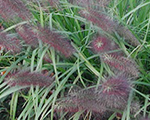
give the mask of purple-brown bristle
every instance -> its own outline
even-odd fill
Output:
[[[142,118],[139,119],[141,120],[150,120],[150,118],[146,117],[142,117]]]
[[[82,91],[82,89],[76,93],[73,94],[73,92],[71,96],[69,93],[69,96],[65,98],[64,98],[59,102],[58,102],[57,106],[58,110],[63,110],[71,112],[76,112],[80,110],[85,111],[90,111],[98,113],[102,113],[106,111],[106,109],[104,105],[103,107],[100,103],[99,105],[99,101],[97,101],[97,96],[98,98],[97,94],[98,95],[95,89],[96,88],[92,88],[88,89],[83,89]]]
[[[31,86],[31,85],[35,86],[39,86],[43,87],[44,86],[48,86],[52,84],[53,80],[54,79],[50,77],[38,72],[34,72],[22,71],[23,72],[19,72],[15,74],[13,74],[6,78],[8,82],[9,85],[14,86]]]
[[[72,97],[70,100],[69,96],[68,98],[66,98],[58,102],[55,108],[56,111],[63,111],[61,110],[65,111],[74,112],[78,112],[79,110],[78,106],[74,100],[73,99]]]
[[[91,111],[93,112],[102,113],[108,110],[109,109],[117,109],[124,110],[124,109],[127,104],[128,97],[131,89],[130,90],[130,85],[127,79],[127,78],[122,75],[123,76],[112,77],[104,82],[101,86],[100,84],[97,88],[95,87],[87,89],[82,89],[78,91],[75,93],[69,94],[68,97],[67,97],[63,99],[59,102],[58,107],[60,106],[59,110],[60,109],[64,110],[63,109],[67,110],[71,112],[77,110]],[[72,106],[73,105],[75,106]]]
[[[107,32],[111,34],[112,33],[114,32],[114,29],[116,25],[117,24],[108,17],[108,16],[101,12],[98,12],[92,9],[87,9],[89,10],[82,10],[79,12],[81,16],[82,16],[93,23],[94,24],[95,24],[102,29],[102,30]]]
[[[124,26],[118,25],[117,26],[115,29],[118,34],[123,37],[124,37],[124,39],[132,45],[135,46],[141,45],[141,44],[138,40],[128,28]]]
[[[82,16],[93,23],[94,24],[101,28],[104,31],[109,33],[110,34],[114,34],[114,32],[117,32],[120,36],[125,38],[126,41],[127,39],[127,43],[128,41],[131,45],[136,46],[141,45],[139,41],[137,39],[128,28],[119,24],[115,21],[113,20],[109,17],[103,13],[102,12],[98,12],[95,10],[91,8],[84,10],[82,10],[79,12],[81,16]]]
[[[140,103],[137,101],[135,100],[131,102],[130,109],[131,114],[133,114],[133,115],[137,113],[137,111],[139,111],[141,107]]]
[[[56,7],[59,3],[59,0],[48,0],[48,1],[52,7]]]
[[[109,95],[113,95],[112,94],[114,95],[127,96],[126,94],[128,94],[129,89],[129,85],[126,79],[125,81],[123,78],[112,78],[106,81],[106,82],[102,84],[103,89],[103,93],[105,93]]]
[[[70,3],[75,4],[86,8],[97,7],[104,7],[108,5],[110,1],[111,0],[69,0],[69,2],[72,2]]]
[[[106,37],[100,35],[98,36],[94,39],[93,38],[92,45],[91,46],[93,50],[97,53],[105,53],[115,50],[119,49],[119,46],[112,40],[110,40]],[[120,52],[116,52],[113,54],[120,54]]]
[[[124,110],[127,104],[128,97],[131,89],[130,86],[130,85],[127,78],[123,76],[116,76],[118,77],[113,77],[109,79],[105,82],[102,85],[102,91],[99,95],[97,99],[98,99],[102,101],[101,104],[107,108],[113,109],[111,108],[113,108],[121,110]]]
[[[20,40],[19,40],[15,37],[11,37],[6,34],[8,33],[0,33],[0,44],[5,50],[10,51],[13,53],[17,53],[21,51],[21,47]]]
[[[139,76],[139,71],[135,62],[132,60],[128,58],[122,56],[111,54],[105,54],[101,55],[102,60],[109,65],[117,69],[123,71],[121,72],[125,72],[129,74],[130,75],[137,77]]]
[[[13,11],[15,10],[13,10],[8,6],[10,5],[6,5],[8,4],[3,0],[0,0],[0,17],[1,15],[3,19],[4,18],[6,20],[10,20],[13,19],[17,14]]]
[[[31,19],[31,15],[29,11],[21,0],[12,0],[14,1],[10,0],[1,0],[0,3],[1,7],[0,5],[0,14],[3,18],[7,20],[7,19],[11,20],[11,19],[16,17],[17,16],[23,19],[23,20],[27,20]]]
[[[38,34],[36,30],[33,26],[28,24],[23,24],[25,25],[18,26],[16,29],[16,30],[19,35],[20,36],[21,36],[23,40],[24,40],[26,44],[31,45],[33,47],[37,47],[39,42],[38,41]]]
[[[56,33],[55,32],[50,30],[47,28],[43,28],[39,27],[38,32],[39,30],[39,37],[42,42],[43,40],[43,42],[48,44],[56,50],[60,52],[66,57],[70,57],[75,51],[72,45],[71,46],[71,42],[67,39],[63,38],[60,34]]]

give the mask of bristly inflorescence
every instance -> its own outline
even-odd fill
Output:
[[[122,25],[121,25],[116,21],[115,21],[112,19],[107,15],[100,11],[98,12],[95,10],[91,8],[83,10],[82,10],[79,12],[81,16],[82,16],[93,23],[94,24],[101,28],[104,31],[110,34],[114,34],[115,32],[119,34],[120,36],[125,38],[125,40],[134,46],[136,46],[140,45],[140,42],[138,40],[128,28]]]
[[[59,0],[48,0],[49,4],[53,7],[55,7],[59,4]]]
[[[102,30],[107,32],[111,34],[112,33],[114,32],[114,29],[116,25],[116,23],[111,20],[110,17],[109,17],[103,13],[101,12],[97,12],[96,10],[92,9],[84,9],[86,10],[82,10],[79,12],[81,16],[82,16],[93,23],[94,24],[101,28]]]
[[[131,89],[131,84],[128,80],[129,75],[133,76],[138,77],[139,73],[136,63],[132,60],[123,56],[122,52],[117,52],[111,53],[111,51],[119,50],[119,46],[113,41],[108,38],[109,34],[113,35],[117,32],[120,36],[125,38],[130,43],[135,46],[141,45],[140,43],[132,33],[129,29],[124,26],[122,26],[101,11],[97,12],[96,9],[92,9],[98,2],[102,6],[106,6],[110,0],[104,1],[106,0],[74,0],[79,5],[85,7],[86,10],[82,10],[79,12],[81,16],[85,18],[89,21],[101,28],[104,31],[97,31],[103,33],[103,35],[97,34],[97,35],[92,41],[91,46],[94,52],[99,54],[104,63],[107,63],[110,67],[115,68],[116,72],[121,71],[121,73],[126,73],[128,74],[114,76],[107,79],[102,83],[96,86],[84,89],[80,89],[77,91],[73,92],[66,97],[58,101],[55,110],[62,110],[71,112],[86,111],[92,111],[93,113],[97,113],[101,115],[107,113],[108,111],[111,112],[115,109],[123,111],[126,107]],[[39,39],[43,43],[45,43],[52,47],[66,57],[70,57],[74,54],[75,50],[71,43],[69,39],[65,38],[60,34],[52,30],[47,27],[39,27],[41,26],[36,27],[29,24],[24,24],[17,27],[16,26],[16,30],[18,34],[23,40],[27,44],[33,47],[37,47],[39,43]],[[23,71],[21,71],[16,73],[12,74],[5,78],[8,82],[8,85],[13,86],[41,86],[41,87],[45,86],[47,87],[51,85],[54,81],[53,77],[47,76],[47,70],[46,73]],[[29,11],[21,0],[0,0],[0,16],[6,20],[9,20],[17,18],[21,18],[23,20],[30,20],[32,16]],[[15,37],[10,37],[8,33],[0,32],[0,49],[3,48],[14,53],[21,51],[21,46],[20,41]],[[139,108],[138,104],[131,103],[131,107],[130,108],[131,114],[135,112]],[[47,0],[53,8],[58,5],[59,0]],[[47,62],[53,62],[46,53],[43,59]],[[103,36],[107,33],[108,36]],[[146,119],[140,119],[143,120],[148,120]],[[44,14],[45,19],[46,14]],[[33,1],[35,0],[28,0]]]
[[[63,38],[63,36],[53,31],[48,28],[36,27],[33,26],[28,24],[23,24],[25,25],[21,25],[16,28],[16,30],[20,37],[24,40],[26,44],[31,45],[33,47],[37,47],[40,39],[42,42],[47,44],[51,46],[49,47],[53,47],[56,50],[63,54],[66,57],[70,57],[74,52],[75,51],[72,45],[71,46],[71,42],[67,39]]]
[[[69,2],[71,2],[73,4],[79,5],[79,6],[87,8],[95,7],[96,6],[98,8],[107,6],[109,4],[110,0],[69,0]]]
[[[111,109],[116,108],[114,109],[124,110],[126,105],[127,105],[127,102],[128,98],[131,88],[130,88],[131,86],[129,82],[127,77],[123,75],[120,75],[116,77],[112,77],[110,78],[102,84],[102,91],[98,97],[99,100],[103,101],[102,104],[106,107]]]
[[[84,89],[82,89],[76,93],[75,93],[71,95],[69,93],[68,97],[66,97],[59,101],[56,106],[56,110],[62,110],[71,112],[84,111],[90,111],[98,113],[102,113],[106,111],[106,107],[101,105],[100,103],[99,105],[99,101],[97,101],[98,94],[97,93],[95,89],[95,86],[94,88]]]
[[[116,68],[116,69],[126,73],[135,77],[138,77],[139,75],[139,71],[136,64],[132,59],[121,56],[109,54],[105,54],[101,55],[101,58],[103,61],[104,62],[111,66],[112,67]]]
[[[10,35],[5,32],[4,34],[4,32],[2,33],[1,31],[0,36],[0,46],[4,48],[4,50],[9,51],[13,53],[17,53],[21,51],[21,47],[20,40],[19,41],[16,37],[12,36],[8,36]]]
[[[131,87],[129,82],[127,78],[123,76],[118,76],[116,77],[112,77],[106,80],[107,81],[103,83],[97,87],[83,89],[78,91],[70,96],[67,97],[58,102],[58,104],[57,105],[59,110],[63,110],[71,112],[79,110],[90,111],[98,113],[103,113],[111,109],[115,109],[124,110],[127,104],[128,97],[131,89],[129,88]]]
[[[121,25],[117,25],[115,29],[116,31],[120,36],[124,37],[124,39],[128,41],[131,45],[136,46],[141,45],[141,44],[131,31],[126,27]]]
[[[33,72],[25,71],[21,71],[16,73],[15,73],[7,77],[6,80],[7,80],[9,85],[12,86],[31,86],[31,85],[35,86],[39,86],[43,87],[44,86],[50,86],[54,80],[53,78],[39,72]]]
[[[69,39],[63,38],[63,36],[47,28],[45,28],[39,27],[38,30],[38,35],[40,40],[44,42],[42,43],[46,43],[48,44],[56,50],[60,52],[66,57],[70,57],[75,51],[75,50],[71,44],[71,41],[67,40]]]
[[[97,37],[93,39],[91,45],[92,48],[95,53],[101,53],[99,54],[107,53],[111,51],[113,51],[112,55],[113,54],[119,55],[123,53],[121,52],[114,52],[114,50],[119,50],[120,49],[118,45],[113,41],[109,39],[109,38],[102,35],[97,35],[99,36],[95,36]]]
[[[150,118],[146,117],[143,117],[138,120],[150,120]]]
[[[37,47],[39,42],[38,39],[38,34],[34,26],[27,24],[23,24],[25,25],[21,25],[16,28],[16,30],[20,37],[24,40],[26,44],[30,45],[35,48],[36,47]]]
[[[32,16],[31,15],[31,14],[24,4],[21,0],[0,0],[0,14],[4,19],[8,20],[15,19],[15,17],[19,17],[24,20],[30,20]]]

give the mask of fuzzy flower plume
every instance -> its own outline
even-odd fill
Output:
[[[110,54],[105,54],[101,55],[102,60],[109,65],[117,69],[117,70],[121,70],[121,71],[133,76],[138,77],[139,75],[139,71],[135,62],[132,60],[128,58],[121,56],[114,55]]]
[[[38,45],[38,38],[36,30],[34,27],[28,24],[23,24],[25,25],[21,25],[16,28],[16,30],[20,37],[24,40],[26,44],[31,45],[33,47],[37,47]]]
[[[92,45],[91,46],[93,50],[97,53],[107,53],[107,52],[119,49],[119,47],[114,41],[110,40],[106,37],[100,35],[98,36],[92,41]],[[115,53],[118,54],[120,53]]]
[[[118,34],[123,37],[124,37],[124,39],[132,45],[135,46],[137,46],[141,44],[138,40],[128,28],[124,26],[118,25],[117,26],[115,29]]]
[[[110,34],[114,34],[116,32],[122,37],[124,37],[126,41],[130,43],[131,45],[136,46],[140,45],[140,43],[137,39],[132,33],[129,29],[122,25],[118,24],[119,23],[113,20],[109,17],[103,13],[101,12],[97,12],[96,10],[89,8],[90,9],[82,10],[79,12],[81,16],[92,22],[94,24],[101,28],[102,30],[109,33]]]
[[[106,107],[109,108],[113,108],[121,110],[125,110],[124,109],[127,103],[128,98],[130,91],[130,85],[127,78],[125,76],[121,75],[122,76],[113,77],[109,79],[105,82],[102,85],[102,91],[99,96],[98,99],[104,102],[101,103],[101,104]]]
[[[106,111],[106,109],[104,105],[103,107],[100,103],[99,105],[99,101],[97,101],[97,96],[98,98],[97,94],[98,95],[95,89],[96,88],[90,88],[88,89],[82,89],[73,94],[69,94],[69,95],[58,102],[56,106],[56,110],[62,110],[70,112],[73,112],[82,111],[80,110],[85,111],[91,111],[97,113],[102,113]]]
[[[114,32],[114,29],[116,25],[116,23],[108,17],[108,16],[101,12],[97,12],[96,10],[92,9],[85,9],[87,10],[82,10],[79,12],[81,16],[82,16],[93,23],[94,24],[101,28],[102,30],[107,32],[111,34]]]
[[[138,120],[150,120],[150,118],[146,117],[143,117]]]
[[[56,50],[60,52],[66,57],[70,57],[74,52],[75,51],[69,40],[64,38],[59,34],[54,32],[55,31],[52,31],[47,28],[43,28],[39,27],[38,31],[40,40],[43,41],[43,42],[48,44]]]
[[[48,1],[52,7],[56,7],[59,3],[59,0],[48,0]]]
[[[3,18],[7,20],[11,20],[13,17],[13,19],[17,16],[23,19],[24,20],[29,20],[31,17],[31,15],[29,11],[21,0],[0,0],[0,14]]]
[[[12,37],[7,34],[8,33],[2,33],[1,31],[0,36],[0,46],[3,48],[5,49],[3,50],[10,51],[13,53],[17,53],[21,51],[21,47],[20,40],[19,41],[16,37]]]
[[[9,85],[14,86],[32,86],[30,85],[37,86],[42,86],[40,87],[44,86],[48,86],[52,84],[53,80],[54,79],[50,77],[45,75],[45,74],[40,73],[38,72],[34,72],[22,71],[20,72],[19,72],[15,74],[13,74],[6,78],[6,81],[7,79]]]
[[[81,110],[87,111],[91,111],[95,113],[105,113],[107,110],[115,108],[114,109],[124,110],[125,107],[127,103],[129,92],[130,94],[130,85],[125,77],[121,76],[117,76],[119,77],[113,77],[109,79],[101,85],[99,85],[97,89],[96,87],[90,88],[82,89],[71,95],[69,95],[65,98],[61,100],[58,102],[56,110],[63,110],[71,112],[75,112]]]
[[[132,115],[137,114],[135,113],[139,111],[141,106],[139,102],[135,100],[131,102],[130,110],[131,114],[134,114]]]
[[[109,4],[110,0],[69,0],[69,2],[71,2],[73,4],[77,4],[78,5],[86,8],[97,7],[107,6]]]

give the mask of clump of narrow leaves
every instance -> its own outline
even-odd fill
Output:
[[[10,86],[32,86],[30,85],[37,86],[42,86],[40,87],[46,86],[50,86],[54,80],[53,78],[39,72],[33,72],[25,71],[21,71],[16,73],[15,73],[7,77],[6,80]]]
[[[58,105],[57,109],[62,110],[68,111],[72,112],[82,110],[95,112],[100,113],[106,112],[107,110],[114,109],[124,110],[127,103],[128,98],[130,91],[130,85],[127,78],[122,76],[117,76],[119,77],[113,77],[107,80],[103,83],[97,87],[89,88],[80,90],[77,92],[65,98],[58,102],[57,107]]]
[[[7,32],[3,33],[5,32],[2,33],[1,31],[0,36],[0,45],[3,49],[7,51],[11,51],[13,53],[17,53],[21,51],[21,47],[20,40],[19,41],[16,37],[10,36],[9,37],[9,34],[5,33]]]
[[[15,19],[16,16],[22,18],[23,20],[27,20],[31,19],[31,15],[29,11],[21,0],[12,0],[14,1],[10,0],[0,0],[0,14],[4,19],[8,20]]]
[[[137,77],[139,76],[139,71],[135,62],[132,60],[128,58],[121,56],[109,54],[105,54],[101,55],[101,57],[103,61],[104,62],[111,66],[112,67],[116,68],[118,70],[122,70],[120,71],[125,72],[129,74],[130,75]]]

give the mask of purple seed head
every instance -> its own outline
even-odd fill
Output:
[[[113,34],[115,31],[121,36],[125,38],[125,40],[126,40],[131,44],[135,46],[141,45],[140,44],[140,43],[137,39],[127,27],[119,25],[116,21],[114,21],[109,17],[103,13],[102,12],[98,12],[90,8],[86,10],[82,10],[79,12],[81,16],[92,22],[94,24],[101,28],[102,30],[109,33],[109,34]]]
[[[0,45],[7,51],[11,51],[13,53],[17,53],[21,51],[21,47],[20,40],[19,40],[15,37],[11,37],[6,33],[2,33],[1,31],[0,36]]]
[[[95,88],[91,88],[89,89],[83,89],[73,94],[73,93],[69,96],[61,100],[58,105],[59,109],[61,110],[65,109],[65,111],[69,111],[72,112],[81,110],[86,111],[91,111],[97,113],[102,113],[106,111],[106,107],[98,103],[100,102],[96,100],[98,99],[96,99],[98,94],[95,92]],[[59,107],[60,106],[62,107]]]
[[[9,20],[14,19],[17,15],[14,10],[11,9],[7,3],[8,2],[6,2],[3,0],[1,0],[0,3],[0,16],[3,18],[8,21]]]
[[[140,105],[141,106],[139,102],[134,100],[134,101],[131,102],[130,111],[132,115],[133,113],[133,115],[137,113],[140,109]]]
[[[59,0],[48,0],[48,1],[52,7],[57,7],[58,3],[59,5]]]
[[[124,110],[127,104],[128,97],[130,92],[130,84],[125,76],[121,75],[120,76],[114,77],[113,77],[109,79],[101,85],[97,86],[99,87],[94,87],[90,88],[82,89],[74,93],[70,94],[69,95],[69,96],[64,98],[60,101],[58,106],[62,106],[59,108],[62,109],[64,108],[67,112],[67,110],[71,112],[72,111],[78,110],[91,111],[95,113],[103,113],[110,109],[115,109]],[[75,106],[72,106],[73,105]]]
[[[121,70],[121,71],[133,76],[138,77],[139,73],[136,63],[132,60],[128,58],[118,55],[110,54],[105,54],[101,55],[102,60],[109,65],[117,69],[117,70]]]
[[[69,0],[69,2],[71,2],[73,4],[79,5],[79,6],[87,8],[96,7],[101,7],[105,6],[109,4],[110,0]]]
[[[121,36],[124,37],[125,40],[127,40],[127,42],[134,46],[136,46],[141,45],[141,44],[131,31],[126,27],[125,26],[117,25],[115,28],[116,32]]]
[[[114,29],[116,25],[116,23],[108,17],[108,16],[101,12],[98,12],[92,9],[87,9],[89,10],[82,10],[79,12],[81,16],[82,16],[93,23],[94,24],[101,28],[102,30],[107,32],[111,34],[114,32]]]
[[[43,28],[39,27],[38,31],[40,40],[43,41],[43,42],[48,44],[56,50],[60,52],[66,57],[70,57],[74,52],[75,51],[69,40],[64,38],[59,34],[54,32],[55,31],[52,31],[47,28]]]
[[[146,117],[142,117],[142,118],[139,119],[141,120],[150,120],[150,118]]]
[[[23,24],[25,25],[21,25],[16,28],[16,30],[20,37],[24,40],[26,44],[30,45],[35,48],[36,47],[38,46],[38,34],[35,28],[33,28],[35,27],[28,24]]]
[[[74,98],[68,98],[70,97],[66,98],[68,97],[64,98],[63,100],[59,101],[55,107],[55,110],[57,111],[61,111],[74,112],[72,113],[77,112],[79,111],[79,110],[78,106],[74,100],[72,99]]]
[[[104,95],[105,93],[109,95],[112,95],[113,93],[113,95],[126,96],[128,95],[129,89],[129,87],[130,89],[129,84],[125,78],[125,80],[122,78],[112,78],[108,80],[102,84],[103,91]]]
[[[130,91],[130,85],[126,77],[122,76],[116,76],[118,77],[113,77],[109,79],[105,82],[102,85],[102,90],[98,97],[99,101],[101,101],[101,104],[107,108],[111,109],[112,108],[118,109],[123,111],[126,106],[128,98]]]
[[[29,11],[21,0],[12,0],[14,1],[10,0],[1,0],[0,3],[0,15],[5,19],[9,19],[9,20],[16,17],[17,16],[23,19],[23,20],[27,20],[31,19],[31,15]]]
[[[6,78],[6,81],[7,79],[9,85],[14,86],[32,86],[30,85],[37,86],[42,86],[40,87],[44,86],[48,86],[52,84],[53,80],[54,79],[50,77],[45,75],[46,74],[38,73],[40,72],[35,72],[21,71],[22,72],[15,73]]]
[[[92,41],[92,45],[91,45],[93,50],[97,53],[107,53],[107,52],[119,49],[119,47],[114,41],[110,40],[106,37],[100,35],[98,36]],[[119,54],[121,53],[116,53],[116,52],[113,54]]]

